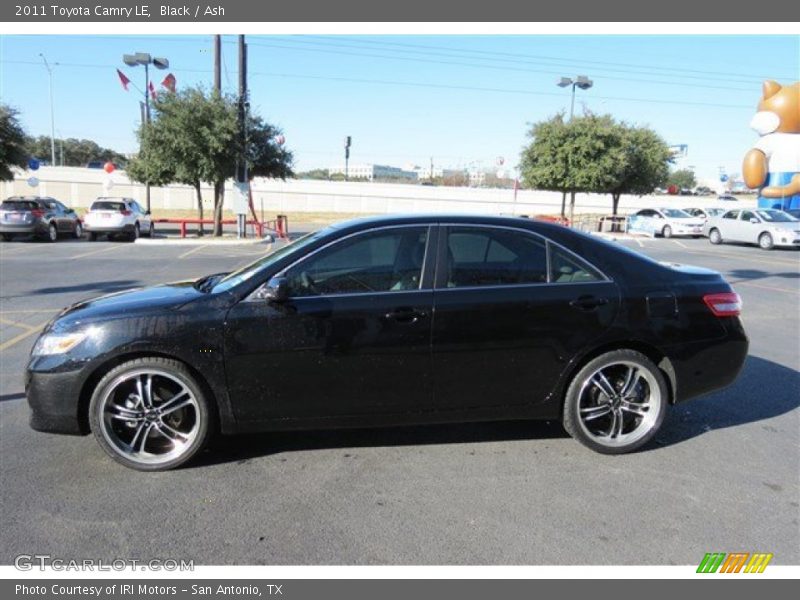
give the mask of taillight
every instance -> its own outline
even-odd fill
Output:
[[[742,307],[742,301],[739,295],[733,292],[723,293],[710,294],[703,296],[703,300],[715,316],[719,317],[736,316],[740,315]]]
[[[130,216],[132,213],[132,211],[125,209],[123,209],[120,211],[122,215],[126,216]]]
[[[41,209],[34,209],[30,211],[32,215],[37,218],[43,217],[45,213],[45,211]]]

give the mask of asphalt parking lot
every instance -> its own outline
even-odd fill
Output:
[[[87,297],[143,285],[229,270],[264,253],[265,246],[185,247],[63,241],[56,244],[25,242],[0,243],[0,468],[3,526],[0,536],[0,563],[9,565],[17,554],[47,553],[60,558],[177,558],[212,564],[697,564],[706,552],[772,552],[774,564],[800,564],[800,251],[709,244],[706,239],[646,239],[623,242],[657,259],[705,266],[721,271],[744,299],[744,321],[751,340],[750,356],[742,375],[731,388],[673,408],[656,440],[637,454],[616,457],[597,455],[568,438],[559,423],[501,423],[326,432],[285,433],[219,439],[198,463],[174,472],[148,474],[131,471],[110,460],[91,437],[57,436],[30,431],[21,374],[37,332],[61,307]]]

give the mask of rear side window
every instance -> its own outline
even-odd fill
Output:
[[[103,201],[95,201],[91,206],[90,210],[102,210],[121,211],[125,209],[125,205],[121,202]]]
[[[578,283],[598,281],[603,279],[599,272],[582,260],[551,243],[550,246],[550,279],[551,283]]]
[[[33,210],[41,208],[38,202],[31,200],[9,200],[3,200],[1,207],[3,210],[24,211]]]
[[[546,283],[548,279],[547,254],[544,242],[531,235],[511,230],[471,227],[451,227],[448,232],[447,247],[447,269],[445,286],[449,288]]]
[[[731,210],[733,211],[729,211],[723,215],[724,220],[725,219],[734,219],[734,220],[738,217],[739,211],[737,210]]]

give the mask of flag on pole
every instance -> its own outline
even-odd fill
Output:
[[[172,93],[176,93],[176,80],[175,76],[170,72],[164,79],[161,83],[162,86]]]
[[[122,86],[125,91],[128,91],[128,86],[130,82],[129,78],[122,72],[118,69],[116,69],[120,82]]]
[[[156,90],[154,85],[152,81],[150,81],[149,84],[149,92],[151,96],[152,100],[156,100]]]

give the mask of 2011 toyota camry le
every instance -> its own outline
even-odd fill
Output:
[[[514,217],[419,215],[360,219],[331,226],[301,238],[234,272],[112,294],[71,305],[47,325],[32,349],[25,385],[34,430],[93,435],[115,460],[138,470],[162,470],[180,466],[199,454],[214,433],[223,433],[518,419],[560,419],[571,436],[598,453],[619,454],[640,448],[657,433],[671,405],[731,384],[745,361],[749,344],[740,319],[741,300],[719,273],[702,268],[659,263],[628,249],[555,224]]]

